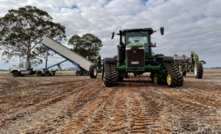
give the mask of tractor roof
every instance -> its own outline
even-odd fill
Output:
[[[123,31],[123,33],[133,31],[150,31],[150,35],[151,34],[154,32],[152,28],[137,28],[135,29],[123,29],[122,33]]]

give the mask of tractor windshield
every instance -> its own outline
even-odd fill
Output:
[[[149,45],[148,41],[149,43],[148,38],[148,31],[135,31],[127,33],[126,34],[126,45],[131,44],[129,43],[139,42],[143,44],[144,44],[145,52],[148,52],[148,43]]]

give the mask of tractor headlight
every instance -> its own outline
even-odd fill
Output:
[[[126,50],[131,50],[133,48],[131,47],[126,47]]]
[[[140,49],[144,49],[144,47],[137,47]]]

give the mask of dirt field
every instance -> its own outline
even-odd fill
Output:
[[[119,83],[118,86],[109,88],[103,86],[101,80],[101,75],[96,79],[91,79],[85,76],[78,77],[74,75],[57,75],[53,77],[38,77],[32,76],[15,78],[6,74],[0,75],[0,133],[6,134],[29,133],[27,134],[42,133],[97,133],[162,133],[197,133],[204,134],[221,133],[221,70],[205,70],[203,79],[195,79],[193,73],[188,73],[184,80],[183,86],[178,88],[170,88],[166,86],[160,86],[152,83],[148,73],[144,75],[136,77],[131,76],[123,82]]]

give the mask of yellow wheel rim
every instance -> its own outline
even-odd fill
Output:
[[[158,77],[157,73],[155,73],[154,76],[154,83],[157,83]]]
[[[171,74],[168,74],[167,79],[168,86],[169,85],[171,85],[172,81],[172,79],[170,75]]]

